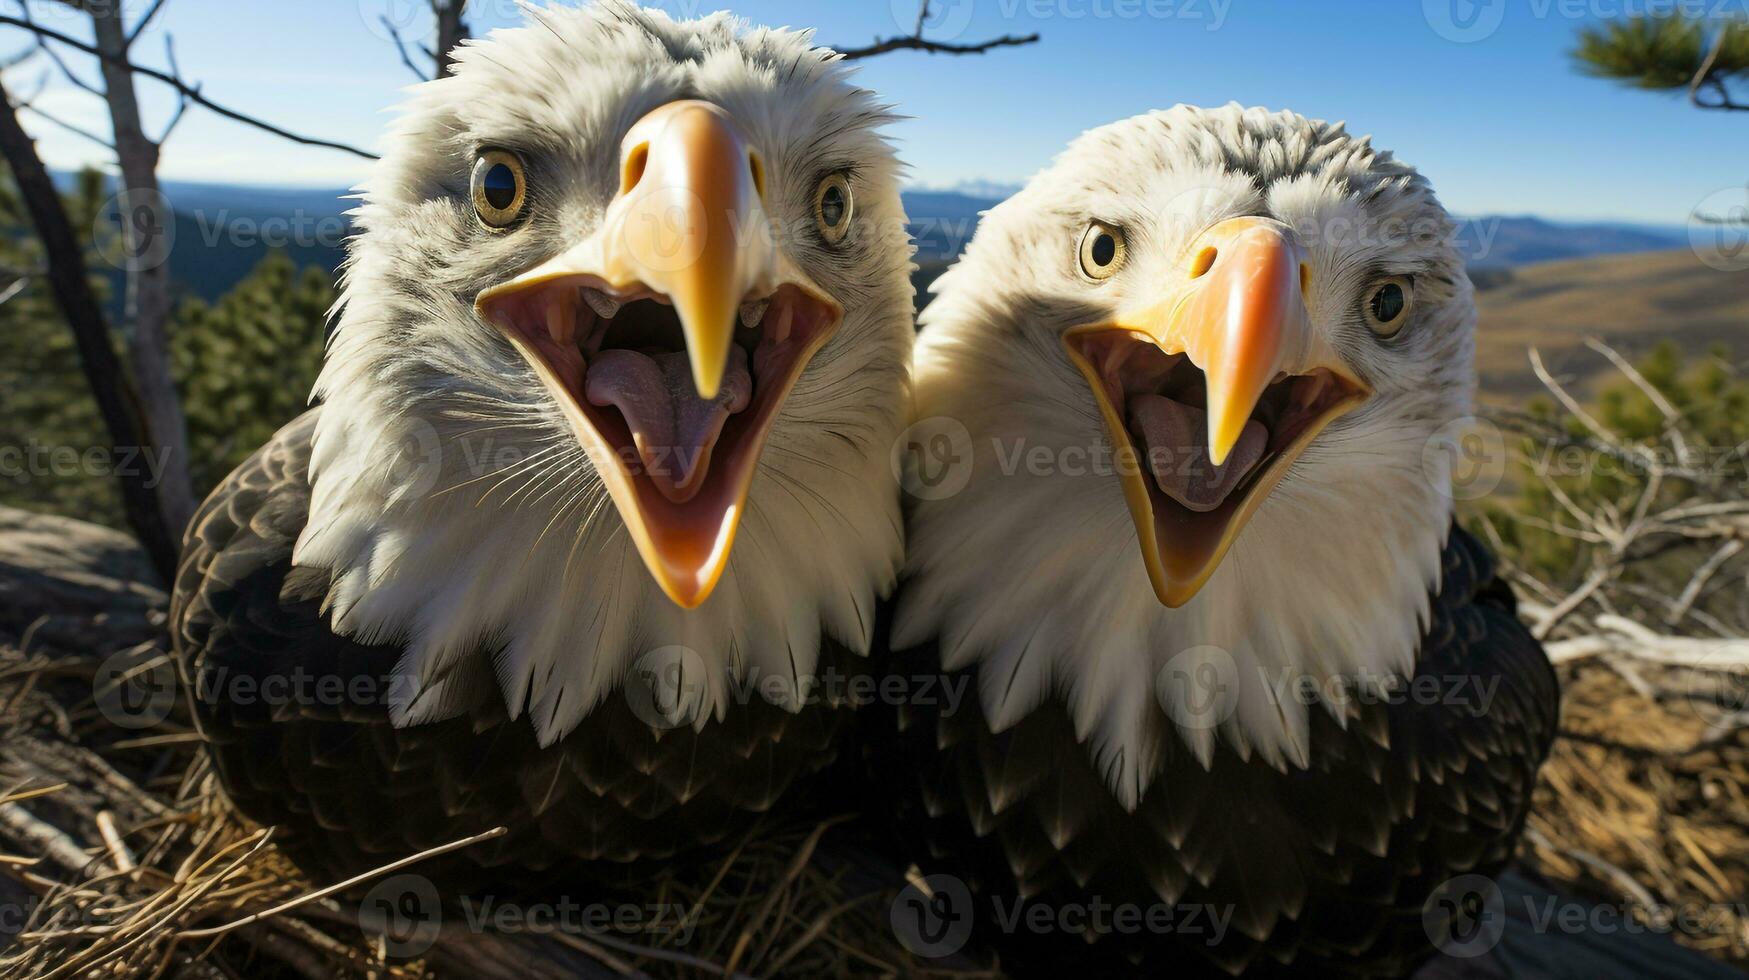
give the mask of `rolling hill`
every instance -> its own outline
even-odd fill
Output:
[[[1723,272],[1702,262],[1692,251],[1684,249],[1543,263],[1514,269],[1505,280],[1479,293],[1478,367],[1485,397],[1496,400],[1520,399],[1543,391],[1527,361],[1527,347],[1537,346],[1553,373],[1576,381],[1583,392],[1594,378],[1610,370],[1600,357],[1582,345],[1586,337],[1597,336],[1632,358],[1664,340],[1674,340],[1688,353],[1700,353],[1722,344],[1739,363],[1749,359],[1749,271]]]

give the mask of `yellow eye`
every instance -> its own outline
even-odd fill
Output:
[[[501,150],[482,151],[474,165],[471,178],[471,194],[476,211],[483,223],[494,229],[506,228],[517,221],[522,215],[527,200],[527,184],[523,163],[512,153]]]
[[[828,243],[835,244],[843,240],[849,232],[854,215],[854,201],[848,180],[841,174],[833,174],[822,180],[814,194],[814,214],[819,231]]]
[[[1125,238],[1121,229],[1096,221],[1087,230],[1083,237],[1080,248],[1080,265],[1084,274],[1095,280],[1109,279],[1121,267],[1127,256],[1127,248]]]
[[[1413,284],[1411,278],[1404,276],[1394,276],[1379,281],[1370,288],[1364,303],[1364,312],[1369,328],[1380,337],[1393,337],[1408,320],[1413,304]]]

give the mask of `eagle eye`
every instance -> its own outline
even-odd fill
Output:
[[[1411,278],[1404,276],[1394,276],[1379,281],[1371,287],[1364,304],[1364,311],[1369,328],[1380,337],[1393,337],[1406,322],[1413,304],[1413,284]]]
[[[844,239],[848,232],[854,215],[854,202],[848,180],[843,174],[833,174],[823,179],[817,187],[814,197],[814,215],[818,229],[828,243],[836,244]]]
[[[523,164],[515,154],[501,150],[486,150],[481,152],[475,162],[471,178],[471,194],[476,211],[482,222],[491,228],[500,229],[510,226],[522,215],[527,198],[527,182]]]
[[[1109,279],[1122,265],[1127,255],[1126,239],[1121,229],[1095,220],[1084,234],[1080,248],[1080,265],[1084,274],[1095,280]]]

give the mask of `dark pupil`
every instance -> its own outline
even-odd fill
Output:
[[[845,202],[842,190],[835,185],[826,189],[822,197],[820,206],[821,218],[825,226],[829,228],[835,228],[843,221],[845,213]]]
[[[1091,254],[1095,264],[1101,268],[1110,265],[1115,258],[1117,247],[1116,241],[1111,235],[1102,233],[1097,235],[1092,244]]]
[[[1372,314],[1379,322],[1388,324],[1396,320],[1403,312],[1405,303],[1402,289],[1398,284],[1392,283],[1384,286],[1375,293],[1372,302]]]
[[[499,210],[507,209],[515,201],[517,188],[515,174],[507,164],[499,163],[489,168],[483,179],[483,191],[485,199],[490,206]]]

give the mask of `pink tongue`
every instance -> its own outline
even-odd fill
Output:
[[[1225,463],[1217,468],[1209,458],[1207,440],[1207,416],[1204,410],[1158,395],[1143,395],[1130,398],[1130,428],[1139,434],[1146,448],[1146,462],[1160,491],[1194,512],[1207,512],[1218,508],[1264,456],[1268,437],[1267,429],[1255,419],[1248,421]]]
[[[617,408],[627,422],[647,474],[666,497],[679,503],[691,498],[699,488],[692,485],[695,475],[702,476],[721,428],[730,414],[744,410],[751,401],[752,385],[744,350],[733,345],[717,398],[707,401],[697,397],[688,356],[684,351],[649,354],[627,349],[605,349],[588,363],[584,394],[591,406]]]

